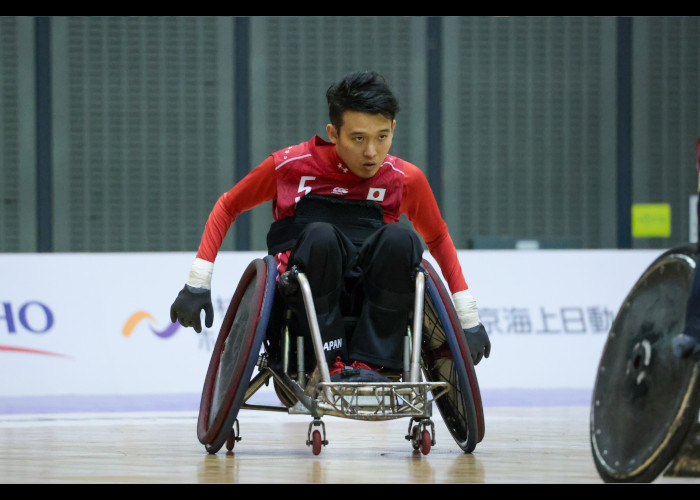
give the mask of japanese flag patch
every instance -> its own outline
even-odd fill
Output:
[[[384,199],[386,189],[384,188],[370,188],[367,196],[367,200],[378,201],[383,201]]]

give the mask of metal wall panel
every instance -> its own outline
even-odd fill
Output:
[[[385,75],[402,103],[392,152],[426,170],[428,151],[427,17],[312,16],[250,17],[250,123],[235,124],[234,17],[92,16],[86,17],[50,17],[51,55],[53,251],[195,251],[206,219],[216,199],[234,184],[234,134],[246,126],[251,138],[250,170],[273,151],[324,133],[328,118],[324,93],[331,82],[351,71],[373,69]],[[457,247],[513,247],[517,240],[538,240],[543,247],[615,248],[617,243],[616,165],[616,17],[442,17],[442,210]],[[700,17],[632,17],[632,203],[669,203],[672,207],[672,237],[633,240],[634,248],[664,248],[688,241],[690,195],[697,193],[693,146],[700,131]],[[37,155],[35,18],[2,16],[0,26],[0,252],[37,251]],[[268,203],[252,211],[252,249],[263,250],[272,212]],[[222,247],[234,250],[236,223]]]
[[[445,215],[457,247],[514,247],[517,240],[538,240],[540,247],[606,248],[615,246],[615,19],[576,17],[449,17],[444,21],[444,171]]]
[[[633,52],[632,69],[633,73],[632,180],[632,203],[667,203],[671,205],[671,236],[667,238],[633,238],[633,248],[669,248],[689,241],[691,207],[688,198],[697,192],[698,176],[695,169],[695,142],[700,134],[700,17],[650,16],[633,19]]]
[[[34,29],[33,18],[24,16],[17,17],[1,16],[0,22],[0,252],[36,252],[37,223],[36,218],[36,143],[34,49]]]
[[[88,252],[113,251],[193,251],[197,248],[207,216],[219,195],[229,188],[233,178],[231,146],[233,141],[232,96],[232,18],[200,17],[89,16],[52,18],[53,97],[54,247],[55,251]]]

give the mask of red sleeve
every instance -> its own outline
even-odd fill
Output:
[[[460,263],[457,257],[457,252],[441,214],[431,188],[425,176],[419,168],[412,164],[404,162],[406,176],[400,211],[406,214],[416,230],[425,241],[431,254],[437,262],[452,294],[468,288]]]
[[[241,180],[230,190],[222,195],[215,204],[207,220],[198,251],[197,257],[213,263],[231,225],[240,213],[251,209],[260,204],[273,199],[277,190],[274,159],[270,156]]]

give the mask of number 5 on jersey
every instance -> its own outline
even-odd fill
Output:
[[[312,189],[310,186],[305,185],[306,181],[311,181],[317,178],[314,176],[302,176],[299,185],[298,192],[304,194],[296,197],[295,198],[295,204],[300,200],[301,196],[305,195],[310,193]]]

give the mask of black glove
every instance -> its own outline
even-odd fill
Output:
[[[473,365],[477,365],[482,358],[482,356],[488,358],[490,353],[491,345],[488,335],[483,324],[479,323],[479,324],[471,328],[463,330],[466,337],[470,352],[472,356]]]
[[[672,352],[676,358],[681,358],[691,357],[696,361],[700,361],[700,340],[692,336],[681,333],[673,338],[671,345],[672,347]]]
[[[295,295],[299,288],[298,277],[298,269],[296,265],[293,265],[292,267],[280,275],[277,285],[278,289],[282,294],[286,296],[290,296]]]
[[[212,326],[214,314],[213,309],[210,290],[202,288],[198,288],[187,285],[185,285],[171,306],[170,313],[171,320],[174,324],[178,319],[180,324],[185,327],[193,327],[198,334],[202,330],[200,318],[200,313],[203,308],[205,311],[205,323],[208,328]]]

